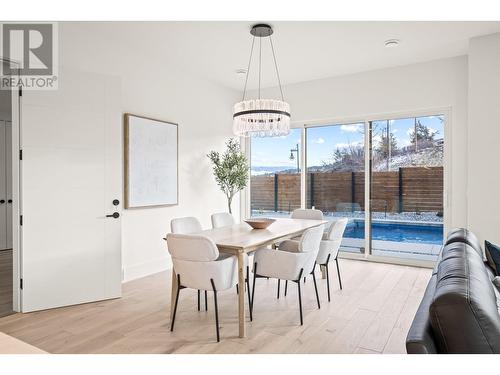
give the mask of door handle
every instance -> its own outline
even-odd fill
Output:
[[[119,218],[120,214],[117,212],[112,213],[114,214],[106,215],[107,218],[115,218],[115,219]]]
[[[6,202],[11,203],[13,202],[12,199],[10,199]]]
[[[5,202],[4,198],[3,200],[2,198],[0,201],[0,204],[4,204]]]

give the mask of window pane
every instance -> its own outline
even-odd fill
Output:
[[[288,217],[291,211],[301,206],[300,197],[300,185],[301,181],[300,174],[301,129],[292,129],[289,135],[284,137],[252,138],[251,143],[251,216],[282,217]]]
[[[322,211],[327,219],[333,221],[346,216],[350,219],[348,226],[344,234],[341,250],[346,251],[360,253],[364,252],[364,190],[365,179],[364,172],[365,155],[364,148],[364,124],[360,123],[337,125],[307,128],[306,132],[307,142],[306,206],[309,208],[314,207]]]
[[[443,240],[443,155],[444,137],[443,116],[430,116],[426,117],[376,121],[372,122],[372,171],[371,176],[372,254],[391,257],[401,257],[420,260],[435,260]]]

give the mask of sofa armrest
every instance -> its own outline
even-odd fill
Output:
[[[408,354],[436,354],[437,352],[436,344],[434,338],[431,323],[429,309],[434,297],[437,279],[437,275],[433,275],[428,284],[422,300],[414,318],[406,339],[406,350]]]

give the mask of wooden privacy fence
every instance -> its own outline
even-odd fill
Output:
[[[443,167],[405,167],[395,171],[372,173],[372,211],[383,212],[443,212]],[[306,189],[307,207],[313,206],[325,212],[348,211],[358,211],[364,209],[364,172],[316,172],[306,174]],[[251,176],[251,210],[276,211],[284,211],[288,212],[300,207],[300,174],[280,174],[256,176]]]

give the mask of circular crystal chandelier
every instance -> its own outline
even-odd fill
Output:
[[[264,24],[258,24],[253,26],[250,32],[253,36],[242,101],[235,104],[233,110],[233,131],[235,135],[246,137],[270,137],[288,135],[290,131],[290,107],[288,103],[284,101],[283,91],[281,85],[280,78],[271,36],[273,33],[271,26]],[[262,54],[262,40],[267,37],[269,40],[271,49],[279,87],[281,95],[281,100],[275,99],[262,99],[260,95],[261,88]],[[259,64],[258,99],[245,100],[248,80],[255,42],[255,37],[259,37]]]

